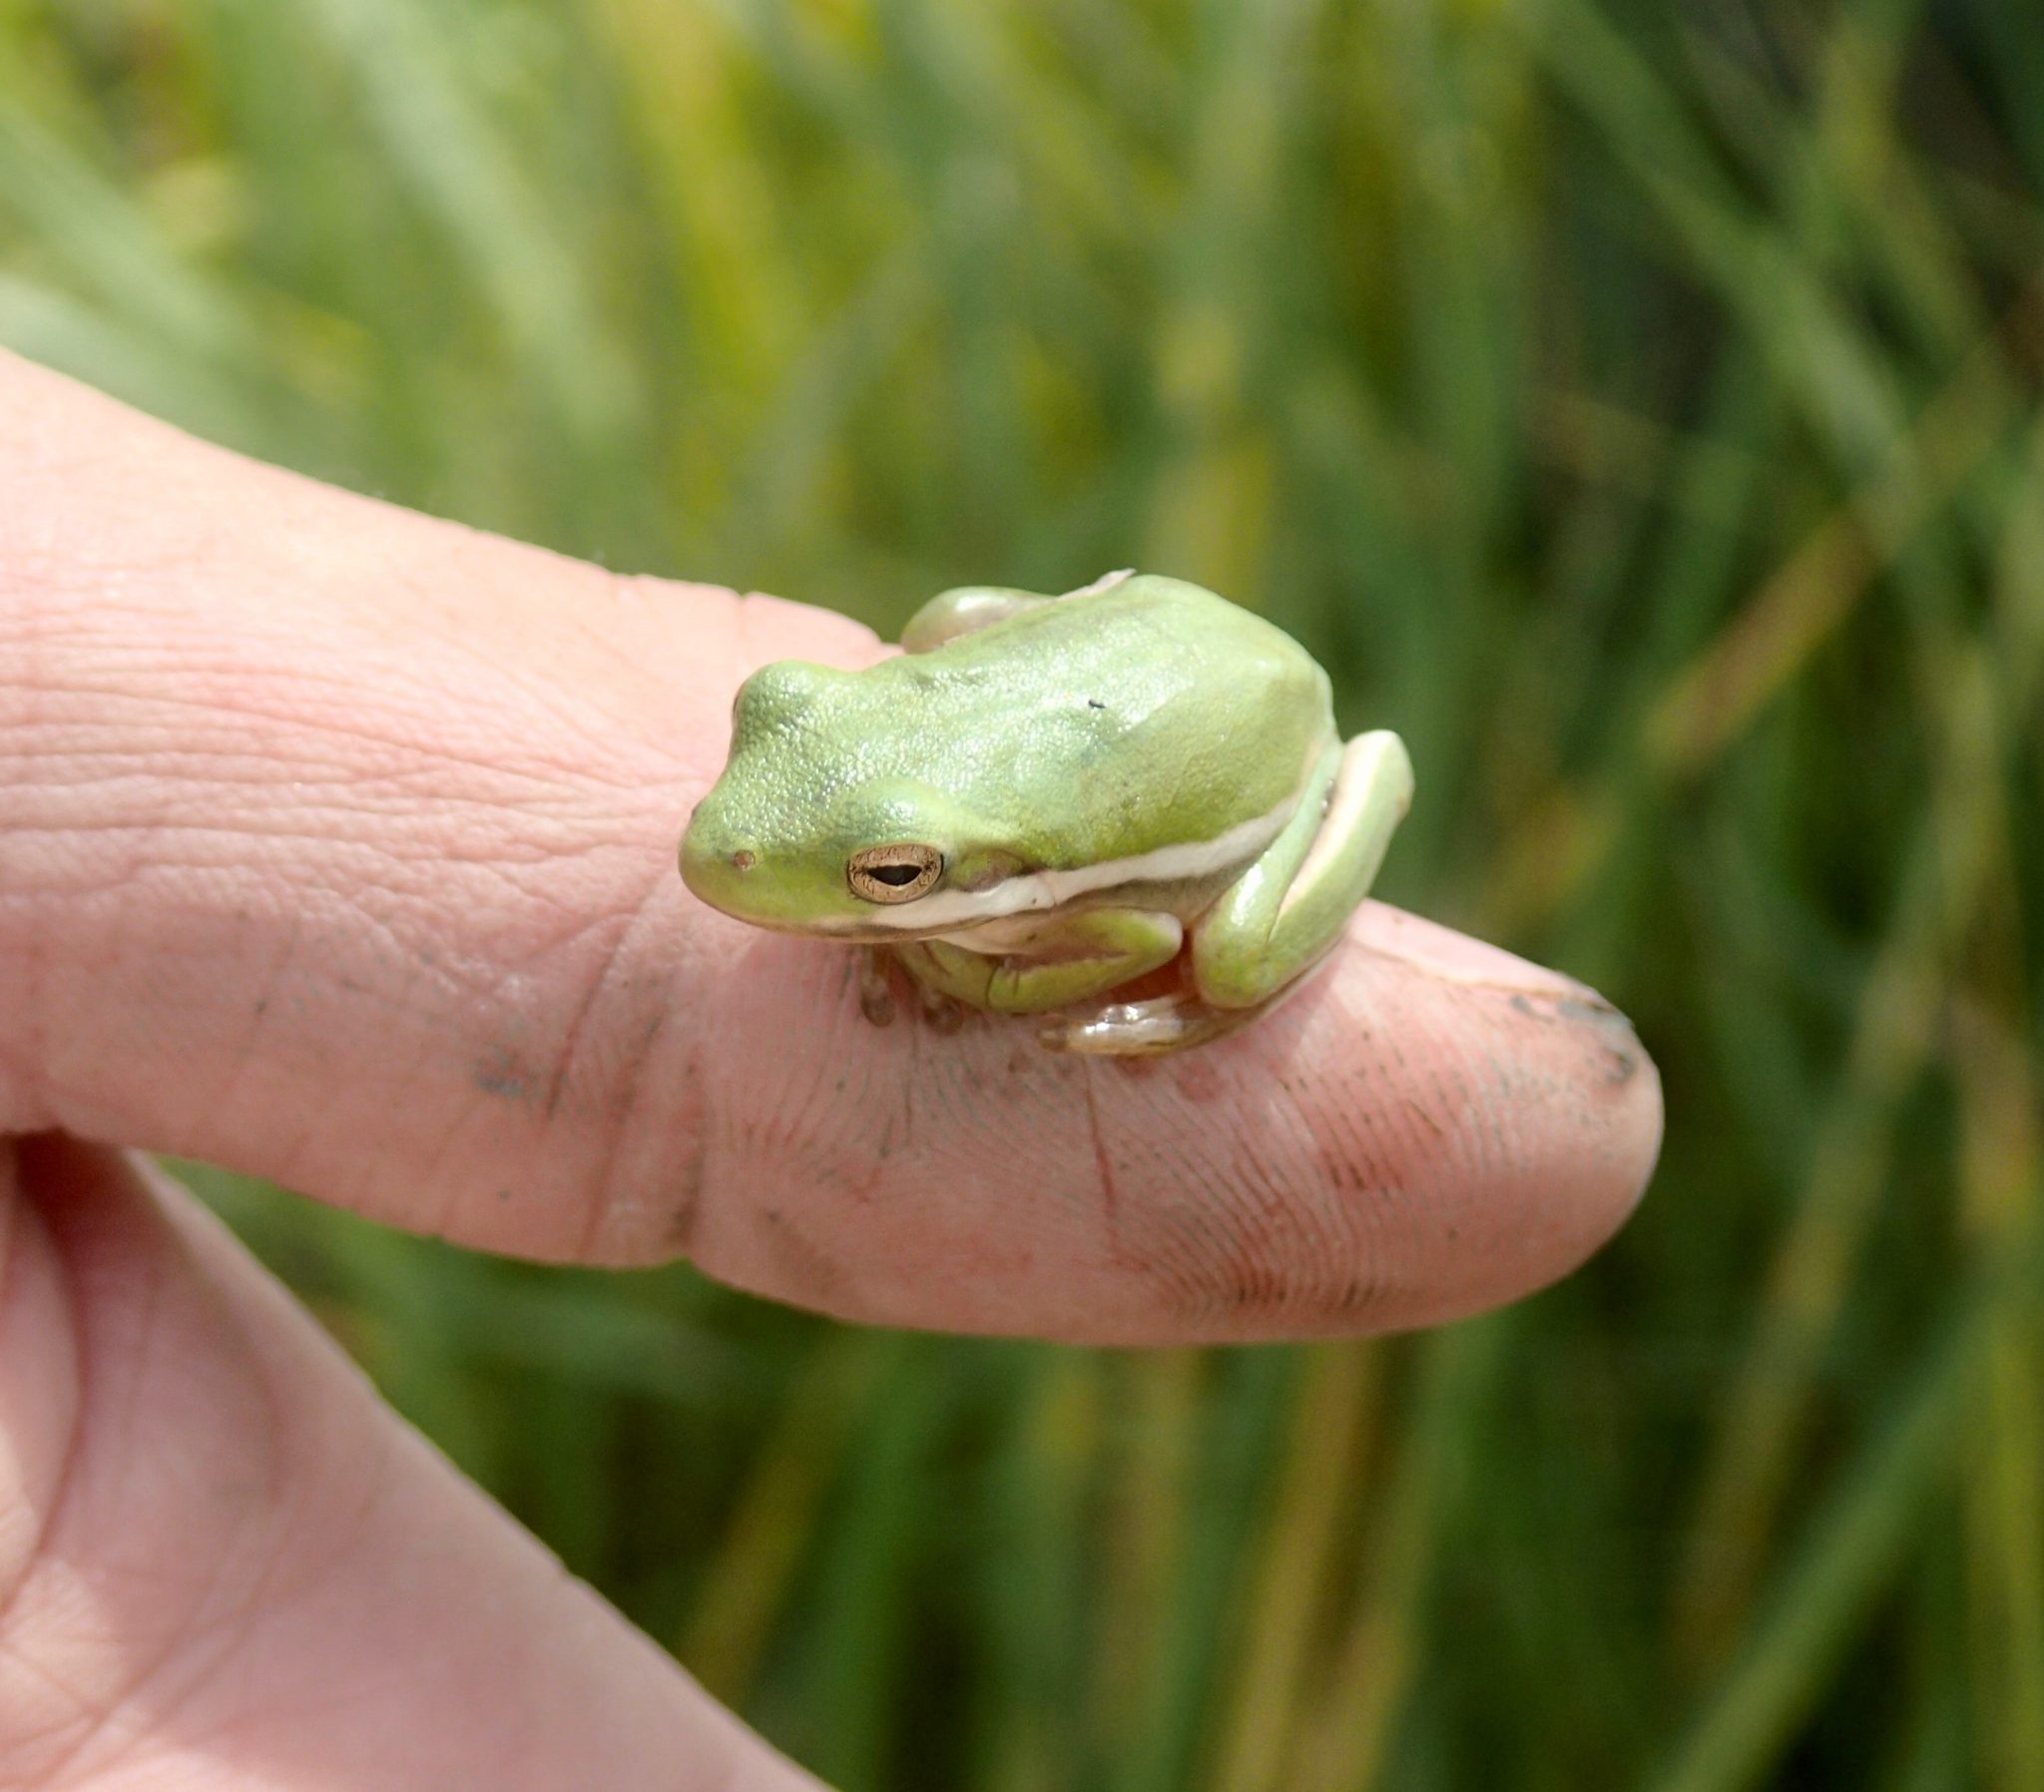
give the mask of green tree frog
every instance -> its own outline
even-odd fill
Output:
[[[728,765],[692,816],[680,850],[684,881],[705,903],[758,926],[861,946],[860,991],[867,1018],[884,1025],[895,1012],[887,960],[904,970],[932,1022],[954,1027],[964,1007],[1040,1018],[1040,1043],[1056,1051],[1161,1055],[1219,1037],[1267,1011],[1329,951],[1368,889],[1413,789],[1406,749],[1388,730],[1339,740],[1325,672],[1288,635],[1211,592],[1173,578],[1117,573],[1059,598],[987,586],[946,591],[924,607],[903,631],[904,654],[852,672],[791,661],[762,667],[738,690]],[[1182,959],[1177,987],[1133,1001],[1116,993]]]

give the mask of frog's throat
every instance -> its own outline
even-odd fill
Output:
[[[842,932],[870,941],[890,933],[923,937],[1010,916],[1057,909],[1095,892],[1122,887],[1193,882],[1250,862],[1277,838],[1299,800],[1295,794],[1269,812],[1237,825],[1210,840],[1174,843],[1139,854],[1068,869],[1047,869],[1016,875],[987,891],[941,890],[892,910],[877,909],[834,927],[804,931]]]

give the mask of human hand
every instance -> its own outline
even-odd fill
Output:
[[[305,1317],[192,1201],[126,1146],[207,1158],[404,1227],[516,1255],[608,1264],[685,1254],[727,1282],[856,1320],[1111,1343],[1305,1337],[1429,1323],[1513,1297],[1573,1267],[1623,1220],[1651,1168],[1661,1128],[1658,1079],[1626,1025],[1579,985],[1375,904],[1313,986],[1225,1045],[1135,1068],[1043,1054],[1028,1026],[979,1021],[952,1037],[860,1019],[850,953],[745,930],[691,900],[673,869],[680,825],[722,761],[732,689],[754,665],[790,655],[851,665],[876,652],[868,633],[823,611],[610,574],[335,492],[200,445],[48,373],[0,357],[0,1787],[769,1787],[812,1783],[744,1731],[380,1406]]]

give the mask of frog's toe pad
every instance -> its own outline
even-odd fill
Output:
[[[877,1027],[888,1027],[895,1017],[896,1005],[885,962],[878,950],[868,947],[860,949],[858,956],[858,987],[861,1012],[867,1022]]]
[[[951,996],[918,983],[917,988],[923,1021],[941,1036],[955,1034],[963,1027],[965,1019],[965,1006]]]

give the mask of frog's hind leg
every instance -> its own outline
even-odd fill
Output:
[[[1271,848],[1220,900],[1195,932],[1193,974],[1201,997],[1221,1008],[1253,1007],[1267,1001],[1316,962],[1336,942],[1373,882],[1393,832],[1409,806],[1414,782],[1407,753],[1397,734],[1378,729],[1329,752],[1314,779],[1322,793],[1316,802],[1310,794]]]
[[[1194,927],[1191,956],[1191,992],[1110,1006],[1087,1018],[1051,1023],[1039,1036],[1049,1049],[1103,1055],[1162,1055],[1230,1034],[1278,1004],[1340,937],[1349,916],[1364,898],[1411,797],[1413,776],[1403,744],[1394,733],[1379,730],[1327,748],[1294,815],[1269,849]]]
[[[952,641],[1057,600],[1050,596],[1009,588],[974,586],[948,590],[931,599],[914,614],[902,631],[899,644],[908,655],[927,653]]]
[[[1112,571],[1090,582],[1086,585],[1061,594],[1059,601],[1084,598],[1101,594],[1114,589],[1136,576],[1135,569],[1124,568]]]
[[[1072,592],[1056,595],[1040,594],[1014,588],[975,586],[955,588],[938,594],[917,611],[901,632],[900,645],[909,654],[926,653],[951,641],[1005,621],[1028,610],[1109,590],[1133,576],[1130,570],[1118,570]]]

